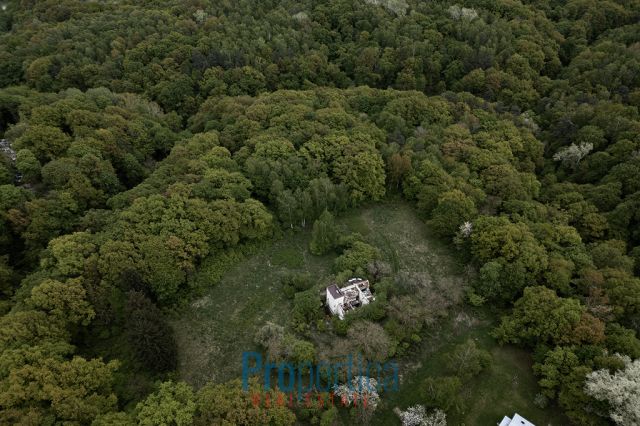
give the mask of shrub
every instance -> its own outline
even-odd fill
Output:
[[[464,343],[456,346],[452,352],[447,356],[447,365],[448,369],[464,380],[466,380],[478,374],[490,365],[491,361],[491,355],[486,351],[478,348],[476,344],[473,340],[469,339]]]
[[[424,380],[421,386],[421,395],[425,401],[425,406],[432,408],[438,408],[447,411],[453,408],[460,408],[460,403],[459,393],[462,387],[462,382],[459,377],[451,376],[447,376],[435,378],[431,377]]]
[[[313,286],[313,280],[310,274],[306,273],[290,273],[282,277],[281,281],[283,288],[284,293],[290,298],[294,297],[296,293],[308,290]]]
[[[309,324],[313,323],[323,315],[322,305],[318,296],[315,291],[311,290],[296,293],[294,297],[293,316],[293,320],[299,329],[306,329]]]
[[[368,264],[378,258],[379,254],[376,248],[366,243],[359,241],[355,241],[348,249],[344,250],[342,254],[334,262],[334,269],[338,272],[347,272],[352,275],[365,275]]]

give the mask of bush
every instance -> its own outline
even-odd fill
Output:
[[[333,316],[332,319],[332,326],[333,330],[337,335],[342,336],[346,336],[348,330],[350,325],[350,321],[348,319],[342,320],[335,316]]]
[[[304,340],[296,339],[292,339],[290,344],[292,353],[290,358],[294,363],[298,364],[307,362],[312,363],[315,361],[316,353],[313,343]]]
[[[308,290],[312,287],[314,283],[312,278],[310,274],[306,273],[290,273],[281,278],[281,283],[283,287],[283,290],[287,297],[292,298],[294,297],[296,293]]]
[[[331,408],[324,412],[321,417],[320,422],[320,426],[332,426],[338,423],[338,412],[336,408],[337,407],[331,407]]]
[[[364,320],[355,322],[348,330],[347,335],[349,339],[358,349],[367,360],[384,361],[389,357],[394,355],[395,351],[395,342],[389,336],[383,327],[376,323]]]
[[[534,398],[533,404],[542,409],[544,409],[548,406],[549,402],[548,398],[543,394],[541,393],[537,393]]]
[[[277,361],[282,359],[285,351],[285,334],[283,326],[268,322],[258,330],[254,338],[254,342],[266,350],[268,359],[272,361]]]
[[[468,302],[473,306],[478,307],[482,306],[486,302],[486,298],[476,293],[472,290],[470,289],[466,294]]]
[[[431,408],[439,408],[445,411],[448,411],[453,408],[461,408],[460,403],[459,393],[462,387],[462,382],[459,377],[451,376],[446,376],[436,378],[430,377],[424,380],[421,386],[421,395],[425,402],[425,406]]]
[[[464,343],[456,346],[452,352],[447,357],[447,365],[448,369],[462,379],[467,380],[475,376],[490,365],[491,361],[491,355],[486,351],[478,348],[476,344],[473,340],[469,339]]]
[[[323,314],[322,305],[318,296],[315,291],[311,290],[296,293],[294,297],[293,316],[293,320],[299,330],[308,328],[308,324],[314,323],[317,319],[321,318]]]
[[[357,275],[365,275],[368,264],[378,258],[379,254],[376,248],[366,243],[359,241],[355,241],[348,249],[344,250],[342,254],[334,262],[334,268],[336,272],[341,272],[348,273],[352,276]]]

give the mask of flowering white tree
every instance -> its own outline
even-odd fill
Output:
[[[460,234],[465,238],[468,238],[471,234],[473,230],[473,226],[471,222],[467,221],[460,225],[459,230]]]
[[[380,397],[377,390],[378,386],[377,380],[366,376],[356,376],[351,380],[351,385],[345,384],[334,386],[334,395],[338,396],[346,405],[350,405],[355,402],[356,406],[365,405],[370,405],[375,409],[380,400]]]
[[[472,8],[468,8],[462,7],[456,4],[449,7],[448,11],[451,17],[456,20],[462,20],[471,21],[475,19],[479,16],[476,10]]]
[[[380,5],[386,8],[390,11],[398,16],[404,16],[409,6],[406,0],[365,0],[366,3],[376,5]]]
[[[348,406],[352,405],[357,408],[357,414],[361,423],[367,424],[371,421],[372,416],[380,401],[380,397],[377,390],[378,386],[377,380],[366,376],[356,376],[351,380],[351,385],[345,384],[334,386],[334,395],[338,397],[344,405]]]
[[[302,11],[301,11],[297,13],[291,16],[296,20],[299,21],[305,21],[308,19],[308,15],[306,12]]]
[[[553,157],[554,161],[561,161],[565,165],[575,168],[579,165],[580,161],[590,152],[593,150],[593,143],[582,143],[578,145],[572,143],[569,147],[565,147],[556,152]]]
[[[435,410],[432,414],[427,414],[425,407],[421,405],[417,405],[410,407],[405,411],[401,411],[399,415],[403,426],[446,426],[446,414],[440,410]]]
[[[603,400],[608,402],[611,408],[610,416],[618,425],[640,425],[640,360],[636,360],[632,362],[628,356],[619,356],[625,364],[625,368],[612,374],[608,370],[604,369],[595,371],[587,375],[585,388],[585,392],[589,395],[599,400]]]

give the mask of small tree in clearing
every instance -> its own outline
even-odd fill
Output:
[[[333,216],[329,211],[325,210],[318,219],[314,222],[312,234],[312,239],[310,243],[310,251],[316,255],[321,255],[326,253],[335,248],[337,241],[337,233],[335,221]]]
[[[442,411],[438,409],[433,412],[434,413],[427,414],[425,407],[421,405],[417,405],[410,407],[405,411],[401,411],[399,415],[403,426],[447,426],[446,418],[446,414]]]
[[[334,388],[334,395],[339,398],[339,402],[346,406],[353,406],[359,421],[363,424],[369,423],[380,401],[380,397],[378,393],[378,384],[377,380],[366,376],[355,376],[352,380],[350,385],[348,384],[336,385]]]

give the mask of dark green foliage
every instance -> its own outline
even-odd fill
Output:
[[[320,297],[314,289],[301,292],[295,293],[293,306],[292,319],[298,328],[302,330],[307,328],[323,315],[323,311]]]
[[[154,371],[163,372],[175,369],[177,361],[177,349],[171,327],[166,323],[162,313],[142,292],[130,291],[128,296],[124,311],[125,317],[125,328],[129,343],[138,361],[144,364]]]
[[[314,285],[314,281],[311,275],[306,273],[290,273],[285,276],[281,279],[281,283],[284,291],[288,297],[293,298],[297,292],[302,292],[309,289]]]
[[[452,376],[443,376],[445,377],[428,378],[421,384],[419,392],[427,407],[438,408],[445,410],[460,409],[459,393],[462,389],[462,382],[458,377]]]
[[[572,342],[577,337],[573,332],[575,328],[580,322],[584,309],[576,299],[564,299],[557,296],[555,292],[544,287],[526,287],[523,296],[514,305],[513,313],[507,317],[503,317],[500,325],[494,332],[494,336],[503,342],[519,343],[531,346],[538,344],[556,344]]]
[[[484,369],[490,366],[491,362],[491,357],[490,353],[477,347],[476,343],[472,339],[456,346],[448,356],[448,369],[463,380],[467,380],[479,374]]]
[[[443,237],[450,237],[454,235],[462,224],[473,219],[477,212],[473,200],[457,189],[442,194],[438,200],[437,206],[432,210],[429,224],[437,234]]]
[[[478,271],[472,293],[505,315],[494,333],[500,340],[538,349],[536,372],[546,396],[556,400],[575,424],[601,424],[607,407],[584,394],[584,378],[592,369],[617,367],[605,351],[639,356],[640,292],[640,62],[640,4],[636,1],[472,1],[462,6],[452,2],[349,2],[239,1],[231,2],[90,2],[45,0],[6,3],[0,14],[0,134],[13,147],[0,155],[0,270],[4,368],[2,423],[125,423],[133,418],[118,414],[110,385],[115,365],[78,357],[87,350],[87,328],[107,337],[120,314],[118,299],[129,293],[125,326],[142,368],[166,372],[175,369],[175,347],[163,315],[140,291],[167,307],[182,302],[202,284],[192,278],[204,259],[224,265],[247,244],[272,238],[275,231],[313,226],[312,253],[339,252],[333,268],[339,281],[360,275],[374,281],[377,300],[344,321],[334,320],[333,332],[351,336],[362,327],[377,339],[357,342],[361,351],[385,357],[406,349],[442,311],[436,306],[419,306],[410,296],[378,283],[397,269],[384,266],[374,240],[340,234],[332,218],[353,206],[382,199],[388,191],[399,191],[416,205],[434,233],[454,243]],[[223,387],[201,394],[198,411],[188,386],[168,384],[142,404],[139,413],[158,412],[165,422],[175,421],[170,404],[178,400],[184,421],[256,423],[262,411],[247,413],[248,399]],[[294,299],[292,321],[304,333],[323,316],[320,294],[308,276],[292,275],[282,279],[283,290]],[[429,407],[455,409],[462,382],[453,376],[427,380],[423,399]],[[487,365],[487,356],[468,342],[452,351],[451,370],[467,379]],[[292,337],[293,359],[313,360],[315,347]],[[283,252],[272,260],[293,269],[301,265],[299,254]],[[264,422],[293,424],[293,413],[280,409]],[[328,425],[338,415],[329,411],[314,419]],[[210,280],[219,281],[222,265]]]
[[[606,335],[607,335],[605,343],[611,353],[617,353],[630,356],[633,359],[640,357],[640,340],[636,337],[636,333],[634,330],[628,329],[616,323],[609,323],[606,328]]]

